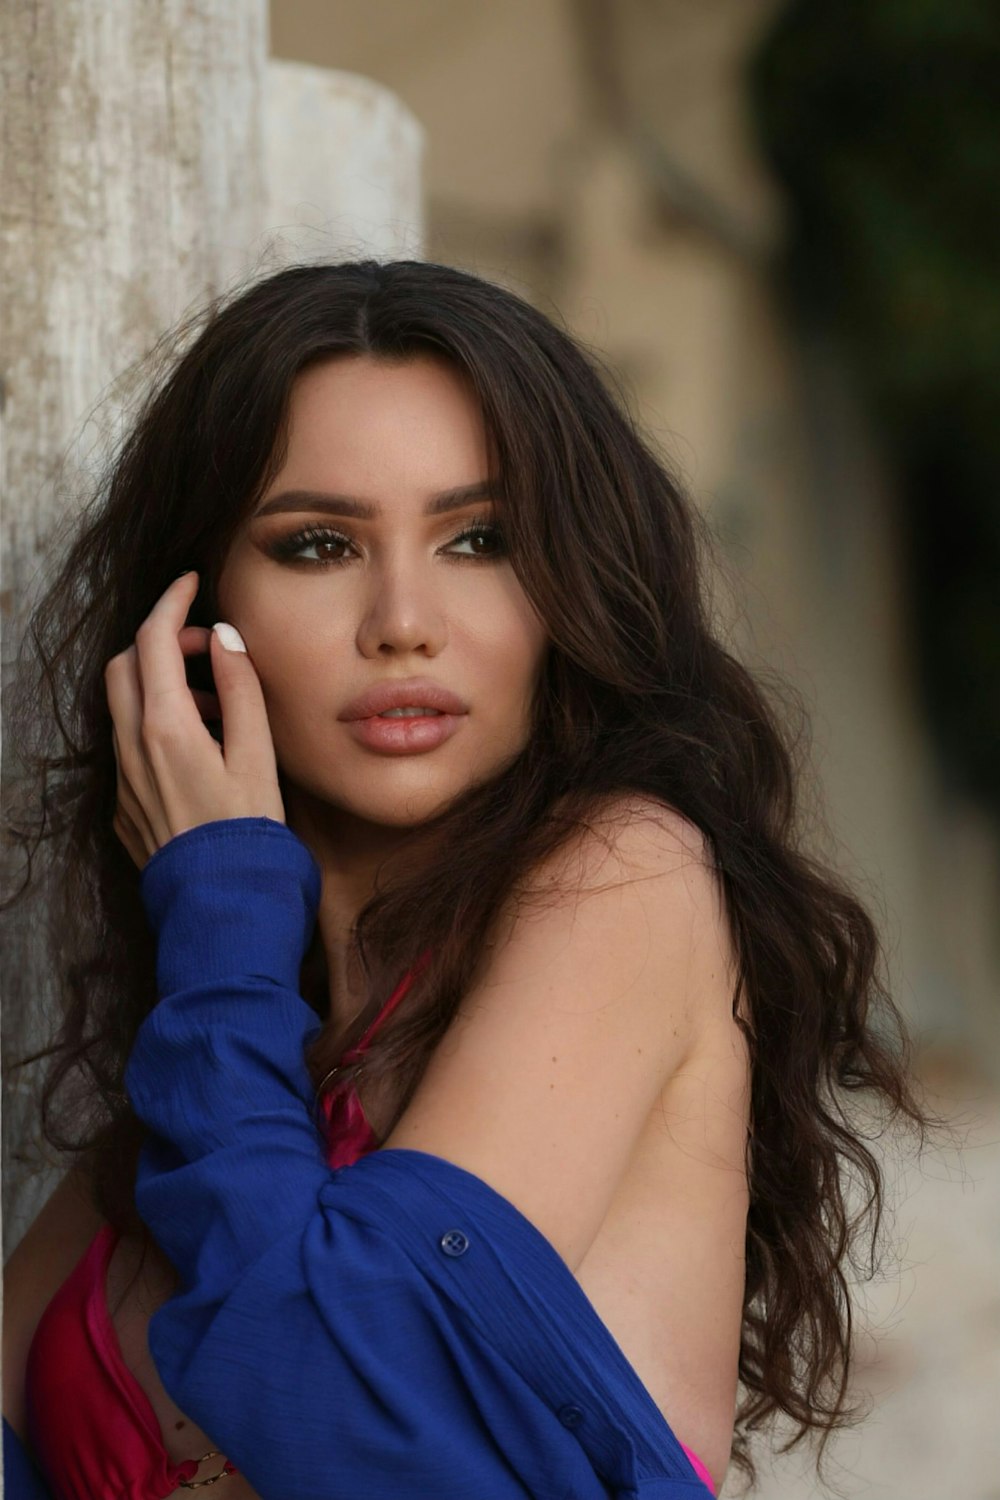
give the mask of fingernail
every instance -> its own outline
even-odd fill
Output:
[[[225,622],[218,622],[212,627],[218,636],[221,643],[226,650],[247,653],[247,648],[240,634],[236,628]]]

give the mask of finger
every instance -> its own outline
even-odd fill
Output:
[[[190,625],[183,627],[179,634],[178,639],[183,653],[185,657],[209,652],[211,630],[207,627]]]
[[[131,743],[138,743],[143,711],[143,685],[139,675],[136,646],[134,644],[110,660],[105,669],[106,694],[113,721],[119,725],[120,737]],[[179,638],[183,657],[187,657],[208,652],[211,632],[207,627],[192,627],[184,628]],[[189,689],[199,707],[210,708],[212,704],[199,702],[198,694],[201,690]],[[216,695],[209,693],[210,697],[217,703]]]
[[[144,778],[141,736],[143,708],[133,647],[110,662],[105,673],[107,698],[112,717],[112,738],[117,774],[117,804],[119,815],[124,814],[134,821],[141,816],[141,788]]]
[[[142,834],[138,830],[119,800],[112,822],[113,831],[133,862],[141,871],[148,856]]]
[[[189,728],[197,717],[184,670],[184,652],[179,642],[186,616],[196,595],[198,574],[189,573],[174,581],[161,596],[136,632],[135,643],[144,714],[149,724],[152,716],[162,720],[168,716],[171,726],[183,729],[187,720]]]
[[[149,829],[129,779],[129,770],[121,762],[121,745],[118,739],[118,730],[113,717],[111,723],[111,747],[114,752],[115,778],[117,792],[111,825],[132,860],[140,868],[144,865],[147,846],[143,829]],[[130,765],[135,765],[137,756],[129,755]],[[142,829],[136,824],[136,819],[142,820]]]
[[[227,650],[213,628],[210,651],[213,677],[221,706],[225,740],[224,758],[227,768],[243,774],[275,780],[277,772],[272,736],[262,687],[248,652]]]
[[[184,625],[184,619],[198,591],[198,573],[185,573],[165,589],[135,633],[135,647],[142,707],[141,730],[145,746],[150,748],[151,736],[159,741],[163,736],[193,752],[204,734],[204,744],[216,745],[205,719],[223,717],[218,705],[198,697],[199,689],[190,687],[184,667],[186,656],[202,654],[210,649],[211,631],[204,625]]]
[[[116,738],[116,750],[120,763],[123,747],[129,749],[138,744],[143,714],[143,703],[134,645],[109,661],[105,668],[105,690],[113,724],[113,734]]]

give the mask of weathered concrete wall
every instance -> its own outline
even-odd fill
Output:
[[[336,260],[373,256],[378,259],[422,258],[425,219],[422,184],[425,131],[417,119],[391,91],[361,75],[272,58],[267,67],[265,152],[267,237],[276,261]]]
[[[249,275],[266,274],[295,259],[421,256],[424,230],[420,177],[424,136],[416,119],[387,89],[356,75],[268,61],[265,0],[176,0],[154,9],[132,0],[105,7],[76,0],[39,0],[0,11],[0,41],[5,89],[0,195],[3,413],[0,423],[5,561],[1,646],[8,675],[23,634],[50,527],[66,518],[86,492],[86,470],[119,434],[125,405],[140,379],[130,370],[178,318]],[[3,1121],[5,1253],[9,1254],[64,1169],[37,1141],[39,1066],[6,1079]],[[36,923],[22,906],[3,918],[3,1054],[5,1063],[42,1043],[54,1011],[53,985]],[[17,773],[16,746],[5,745],[3,775]]]
[[[259,0],[201,0],[196,4],[94,6],[79,0],[37,0],[3,8],[1,37],[5,96],[0,194],[5,279],[4,376],[6,384],[5,477],[9,506],[21,513],[23,495],[38,495],[8,556],[8,586],[17,591],[24,555],[52,517],[42,493],[52,460],[71,441],[92,404],[183,310],[214,293],[245,266],[247,250],[260,229],[266,6]]]
[[[195,3],[91,5],[81,0],[34,0],[0,10],[4,94],[0,206],[3,253],[2,462],[4,563],[3,656],[9,668],[23,633],[32,578],[44,560],[41,542],[74,496],[87,463],[117,432],[131,383],[128,372],[182,312],[201,303],[245,268],[248,248],[260,233],[263,184],[261,128],[268,13],[262,0],[199,0]],[[3,1049],[5,1060],[31,1048],[51,1010],[51,979],[30,927],[16,910],[4,924]],[[37,1132],[36,1075],[27,1069],[9,1079],[4,1116],[6,1243],[10,1248],[53,1185],[52,1171],[33,1174],[20,1158]],[[16,747],[5,745],[5,776],[15,769]]]

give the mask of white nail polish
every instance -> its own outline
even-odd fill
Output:
[[[213,627],[225,649],[229,651],[247,652],[246,646],[240,634],[236,628],[225,622],[217,622]]]

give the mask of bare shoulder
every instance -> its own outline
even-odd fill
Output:
[[[565,881],[571,875],[579,877],[578,889],[589,890],[591,880],[614,881],[645,873],[654,874],[688,869],[703,872],[699,883],[705,893],[716,890],[713,861],[708,840],[696,824],[679,811],[650,795],[621,791],[607,796],[597,802],[589,818],[532,872],[532,884],[539,889]]]
[[[91,1196],[88,1178],[79,1168],[67,1171],[5,1263],[3,1277],[3,1414],[20,1437],[25,1438],[24,1375],[29,1348],[43,1311],[105,1222]]]
[[[581,1263],[609,1210],[666,1086],[700,1052],[706,1018],[727,1010],[728,941],[709,860],[699,833],[686,819],[657,803],[631,797],[606,799],[519,880],[449,1029],[447,1044],[437,1047],[409,1104],[382,1146],[433,1153],[479,1176],[530,1219],[572,1269]]]
[[[683,973],[676,972],[684,996],[673,1016],[675,1024],[687,1026],[691,1047],[733,1051],[734,1005],[739,969],[738,953],[721,878],[709,838],[688,816],[650,794],[620,791],[601,799],[586,823],[530,872],[523,891],[505,910],[502,930],[507,934],[535,913],[550,911],[554,903],[577,910],[577,928],[589,915],[586,903],[613,890],[623,912],[626,904],[644,918],[652,949],[662,942],[686,959]],[[601,919],[608,921],[607,905]]]

